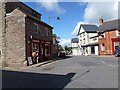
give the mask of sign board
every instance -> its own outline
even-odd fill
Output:
[[[29,65],[33,64],[32,59],[31,57],[28,57],[28,63]]]
[[[39,43],[39,40],[32,40],[32,42]]]

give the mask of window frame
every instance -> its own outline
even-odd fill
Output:
[[[40,26],[36,23],[34,23],[35,31],[37,33],[41,32],[39,30]]]

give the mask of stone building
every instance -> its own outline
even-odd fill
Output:
[[[3,24],[5,20],[5,23],[6,24],[2,25],[0,23],[0,25],[4,27],[5,26],[5,28],[1,29],[2,33],[0,31],[0,37],[2,37],[0,40],[1,43],[2,41],[2,45],[0,45],[0,49],[2,61],[8,66],[17,66],[28,65],[32,64],[33,62],[31,56],[32,58],[32,52],[37,52],[38,56],[37,61],[35,62],[34,63],[37,63],[48,60],[50,60],[51,57],[52,59],[52,42],[53,40],[52,35],[52,31],[53,27],[52,27],[46,23],[41,20],[41,14],[37,12],[23,3],[21,2],[7,2],[2,4],[3,7],[0,8],[0,12],[1,11],[3,15],[5,13],[6,14],[0,17],[1,19],[2,17],[2,24]],[[4,9],[4,13],[3,12]]]

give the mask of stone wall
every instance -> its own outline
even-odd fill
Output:
[[[6,37],[5,35],[6,39],[6,62],[8,66],[22,66],[23,62],[25,59],[25,16],[22,12],[17,9],[14,10],[14,11],[7,16],[6,17]]]
[[[4,67],[5,54],[5,37],[4,39],[5,35],[5,17],[4,19],[5,15],[5,6],[4,2],[0,2],[0,54],[1,52],[0,59],[0,66],[2,66],[3,64]],[[2,64],[2,65],[1,65],[1,64]]]
[[[18,9],[25,13],[25,14],[30,15],[36,18],[41,20],[41,14],[37,12],[23,3],[18,1],[19,2],[7,2],[6,5],[6,11],[7,13],[11,13],[13,10],[17,8]]]
[[[1,60],[2,47],[2,28],[0,28],[0,66],[2,61]],[[2,2],[0,2],[0,27],[2,27]]]

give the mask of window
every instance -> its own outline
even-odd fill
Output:
[[[34,26],[35,32],[39,33],[39,28],[40,28],[38,24],[36,23],[34,23]]]
[[[83,38],[85,35],[85,31],[83,34]]]
[[[101,44],[101,51],[105,51],[105,45],[104,44],[105,43]]]
[[[45,36],[49,36],[48,28],[45,28]]]
[[[93,41],[96,41],[97,39],[97,37],[95,37],[94,36]]]
[[[103,32],[101,32],[101,37],[105,38],[105,33]]]
[[[82,34],[80,34],[80,37],[82,37]]]
[[[120,36],[120,31],[118,31],[118,35]]]
[[[83,44],[85,44],[85,37],[83,40]]]

